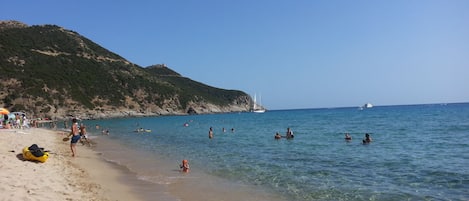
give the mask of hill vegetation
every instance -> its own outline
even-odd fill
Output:
[[[78,116],[84,118],[100,118],[124,116],[201,113],[247,111],[252,100],[246,93],[238,90],[228,90],[212,87],[185,77],[162,64],[152,66],[145,68],[132,63],[75,32],[55,25],[28,26],[17,21],[1,21],[0,29],[0,104],[13,111],[24,111],[30,114],[44,117],[61,118],[69,116]]]

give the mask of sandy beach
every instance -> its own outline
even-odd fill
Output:
[[[24,130],[14,129],[0,129],[0,171],[0,201],[37,200],[70,200],[142,200],[132,192],[130,187],[125,185],[119,181],[120,170],[111,167],[111,165],[100,159],[98,153],[79,143],[77,145],[77,157],[71,157],[70,145],[70,141],[61,141],[66,134],[63,132],[37,128],[33,128]],[[33,144],[37,144],[38,146],[50,151],[49,159],[44,163],[28,161],[23,159],[22,152],[22,148],[31,146]]]

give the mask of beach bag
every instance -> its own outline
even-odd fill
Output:
[[[44,154],[43,148],[38,147],[38,145],[36,144],[31,145],[29,148],[28,148],[32,155],[34,155],[36,157],[42,157]]]

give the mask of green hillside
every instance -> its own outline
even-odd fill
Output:
[[[178,113],[187,112],[192,105],[199,105],[208,103],[222,107],[235,106],[248,109],[251,100],[247,94],[241,91],[220,89],[203,84],[184,77],[164,65],[157,65],[146,68],[133,64],[120,56],[109,51],[75,32],[54,25],[32,26],[27,26],[18,22],[2,21],[0,27],[0,103],[11,110],[18,111],[25,111],[37,115],[44,113],[53,116],[73,115],[79,112],[93,114],[101,112],[132,111],[139,113],[159,114],[163,111]]]

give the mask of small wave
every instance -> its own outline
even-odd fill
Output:
[[[144,181],[156,184],[165,185],[169,185],[171,184],[175,182],[173,180],[165,179],[164,177],[160,176],[146,176],[140,175],[142,176],[137,176],[138,179]]]
[[[172,177],[168,177],[168,179],[198,179],[201,177],[195,177],[191,176],[193,177],[183,176],[170,176]]]
[[[154,176],[146,175],[141,175],[137,176],[138,179],[143,181],[150,182],[156,184],[164,185],[168,185],[176,183],[178,180],[187,179],[198,179],[201,177],[187,176],[169,176],[169,177],[161,175],[152,175]]]

